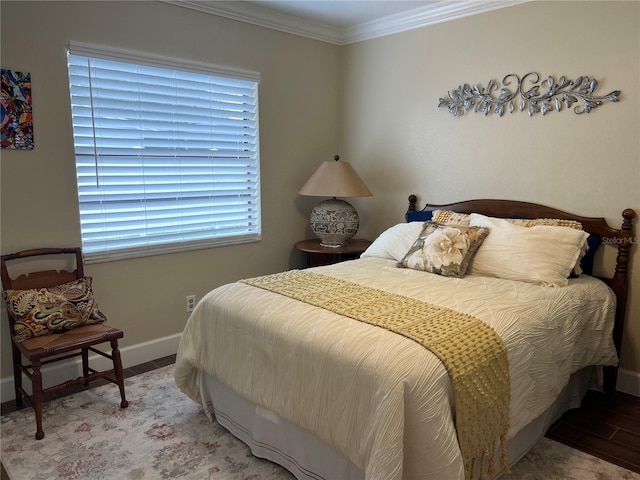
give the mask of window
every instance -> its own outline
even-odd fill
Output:
[[[260,240],[261,230],[258,113],[258,74],[108,49],[71,42],[68,46],[68,64],[82,242],[86,262],[92,262],[248,242]]]

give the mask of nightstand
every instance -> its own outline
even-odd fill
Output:
[[[311,239],[296,242],[294,248],[299,251],[306,253],[307,266],[310,267],[332,264],[347,260],[359,258],[360,254],[366,250],[372,242],[364,239],[351,239],[346,246],[333,248],[329,247],[324,247],[320,245],[320,239]]]

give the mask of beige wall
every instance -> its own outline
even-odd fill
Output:
[[[402,218],[408,194],[417,193],[421,203],[441,203],[472,198],[505,198],[536,202],[589,216],[603,216],[614,226],[620,226],[622,209],[633,208],[640,214],[639,84],[640,56],[640,2],[544,2],[533,2],[345,47],[344,151],[376,196],[355,202],[366,222],[363,233],[371,237]],[[438,99],[464,83],[486,85],[491,78],[499,81],[510,72],[522,75],[529,72],[573,78],[586,74],[599,80],[598,94],[621,90],[621,102],[606,104],[589,114],[577,115],[567,110],[531,117],[522,112],[500,116],[471,113],[456,118],[438,106]],[[630,268],[633,282],[620,366],[640,373],[640,252],[636,246]]]
[[[363,220],[362,236],[372,238],[389,225],[402,221],[408,194],[417,193],[422,202],[442,203],[467,198],[509,198],[543,203],[585,215],[603,216],[618,226],[622,208],[640,209],[639,81],[640,61],[640,5],[636,2],[536,2],[343,47],[329,45],[156,2],[1,2],[2,67],[32,73],[36,148],[32,151],[1,151],[1,252],[44,245],[80,243],[64,44],[69,39],[260,71],[260,110],[263,219],[263,241],[253,244],[90,265],[101,307],[109,315],[111,323],[126,329],[125,347],[181,332],[185,322],[184,297],[190,293],[200,296],[215,286],[237,279],[297,266],[300,259],[291,249],[292,242],[311,235],[305,224],[314,199],[297,196],[297,192],[319,163],[337,153],[353,163],[375,196],[354,200]],[[439,98],[461,83],[481,83],[512,73],[523,74],[530,71],[572,77],[589,74],[600,82],[599,92],[622,90],[621,103],[605,105],[588,115],[578,116],[568,110],[531,118],[522,112],[501,117],[469,114],[457,119],[437,106]],[[636,250],[631,272],[636,285],[631,294],[621,366],[640,373],[640,255]],[[2,379],[11,374],[5,311],[2,315]]]
[[[35,149],[31,151],[1,151],[1,253],[48,245],[74,245],[80,242],[65,46],[67,40],[106,45],[251,70],[259,72],[263,232],[261,242],[243,245],[89,265],[100,307],[108,315],[110,323],[126,330],[123,346],[133,345],[181,332],[188,316],[185,310],[185,295],[194,294],[199,298],[210,289],[237,279],[286,269],[303,260],[292,252],[292,243],[307,236],[307,217],[314,200],[299,197],[296,193],[321,162],[333,157],[338,141],[340,47],[237,22],[158,2],[2,2],[1,67],[32,73]],[[11,361],[5,309],[2,310],[2,379],[11,375]]]

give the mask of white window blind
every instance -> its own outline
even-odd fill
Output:
[[[261,232],[258,112],[258,74],[172,60],[74,43],[68,43],[68,66],[83,250],[87,262],[171,252],[259,240]]]

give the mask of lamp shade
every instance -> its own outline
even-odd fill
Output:
[[[337,155],[334,161],[325,161],[320,166],[300,190],[298,194],[309,196],[348,197],[357,197],[372,196],[371,192],[353,168],[349,162],[340,162]]]
[[[302,195],[332,197],[319,203],[312,211],[310,217],[310,226],[314,233],[320,238],[322,246],[335,248],[343,246],[357,233],[359,226],[359,217],[355,208],[346,201],[337,199],[336,197],[349,197],[372,196],[371,192],[348,162],[338,162],[339,156],[335,155],[334,161],[324,161],[299,192]]]

